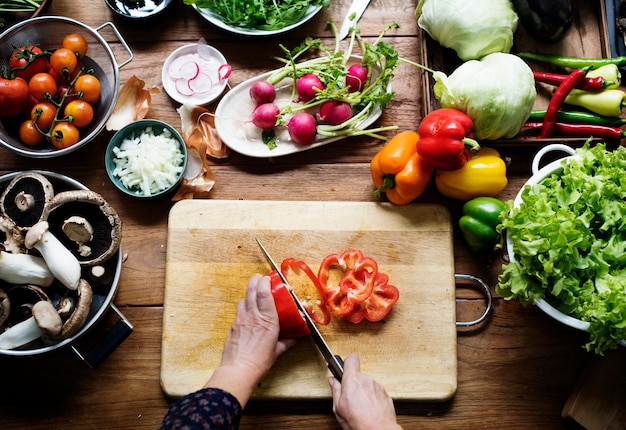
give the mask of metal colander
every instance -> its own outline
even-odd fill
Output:
[[[133,54],[115,26],[110,21],[94,29],[70,18],[54,16],[44,16],[30,19],[17,24],[0,34],[0,69],[7,67],[11,54],[16,47],[31,45],[37,45],[42,49],[51,51],[61,47],[63,39],[69,33],[80,33],[88,42],[88,51],[83,63],[87,69],[93,69],[101,84],[101,98],[94,106],[94,119],[91,124],[80,129],[80,142],[65,149],[55,149],[48,141],[35,146],[28,146],[19,141],[18,128],[22,119],[4,118],[0,123],[0,143],[8,149],[24,156],[36,158],[49,158],[61,156],[79,148],[95,138],[105,125],[116,103],[120,86],[119,69],[133,59]],[[130,56],[119,65],[110,47],[98,32],[109,25]]]

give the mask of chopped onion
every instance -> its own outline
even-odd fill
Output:
[[[118,147],[113,148],[115,168],[111,174],[119,179],[125,187],[136,194],[148,197],[167,189],[177,182],[183,170],[184,158],[180,148],[178,140],[173,137],[170,131],[166,129],[159,135],[155,135],[151,127],[147,127],[139,136],[131,136],[131,138],[124,139]]]

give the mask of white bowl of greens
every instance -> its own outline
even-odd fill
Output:
[[[523,305],[534,303],[545,313],[564,324],[577,329],[589,332],[590,338],[585,348],[600,354],[619,345],[626,345],[626,260],[626,180],[622,181],[626,167],[626,148],[620,146],[614,150],[607,150],[603,143],[592,147],[588,143],[575,151],[563,145],[550,145],[542,149],[533,162],[533,176],[529,179],[513,201],[507,203],[507,209],[502,218],[502,227],[506,232],[506,242],[509,264],[505,265],[495,291],[506,299],[518,299]],[[554,161],[539,169],[539,159],[552,150],[565,150],[570,156]]]
[[[301,26],[313,18],[324,6],[329,8],[329,0],[285,0],[278,2],[271,0],[262,0],[266,7],[262,8],[256,7],[251,9],[249,0],[185,0],[185,4],[191,5],[205,20],[217,27],[232,33],[247,36],[269,36],[287,32]]]

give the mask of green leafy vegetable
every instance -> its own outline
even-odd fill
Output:
[[[11,13],[34,12],[40,7],[43,0],[0,0],[0,15],[6,15]],[[4,27],[4,19],[0,16],[0,28]]]
[[[511,241],[517,263],[512,262],[504,266],[495,291],[506,299],[518,299],[524,306],[542,297],[563,313],[590,323],[590,341],[585,347],[600,354],[606,350],[616,348],[619,341],[626,339],[626,174],[626,148],[621,146],[613,151],[607,151],[604,143],[591,147],[588,143],[576,151],[576,157],[563,164],[563,172],[555,172],[534,186],[526,186],[522,192],[522,203],[516,208],[510,200],[501,217],[500,231],[504,230]]]
[[[190,5],[194,4],[199,8],[208,9],[220,17],[225,24],[230,26],[263,30],[279,30],[300,21],[310,6],[330,7],[330,0],[283,0],[279,1],[271,0],[184,0],[185,4]]]

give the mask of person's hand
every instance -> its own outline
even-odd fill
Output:
[[[235,319],[227,336],[224,348],[220,367],[216,369],[211,378],[204,386],[224,389],[234,395],[240,402],[244,406],[255,388],[281,354],[294,344],[296,340],[278,340],[280,330],[278,315],[271,291],[270,278],[256,274],[249,279],[246,291],[246,297],[238,303]]]
[[[341,383],[333,377],[328,378],[332,392],[334,413],[342,429],[347,430],[381,430],[402,429],[397,423],[395,410],[392,399],[381,384],[377,382],[370,376],[360,372],[360,364],[359,357],[355,354],[351,354],[345,359],[343,376]]]

